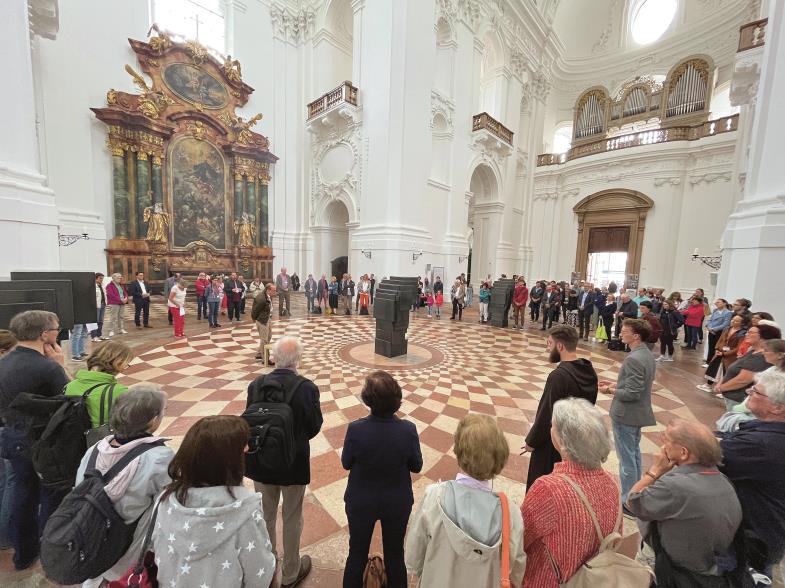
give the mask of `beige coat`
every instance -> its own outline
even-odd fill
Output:
[[[485,545],[470,537],[448,517],[441,505],[446,483],[442,482],[428,487],[420,507],[410,522],[406,540],[405,558],[407,567],[420,577],[419,588],[497,588],[501,585],[500,580],[501,557],[500,552],[501,539],[491,546]],[[520,511],[514,504],[509,504],[510,518],[510,579],[513,587],[520,586],[524,576],[526,557],[523,546],[523,523]]]

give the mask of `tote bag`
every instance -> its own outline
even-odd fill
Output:
[[[604,324],[599,324],[596,329],[595,337],[599,340],[603,340],[604,341],[608,339],[608,338]]]

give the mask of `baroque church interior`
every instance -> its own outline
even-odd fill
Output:
[[[600,386],[624,377],[624,343],[612,349],[614,311],[603,339],[602,303],[608,295],[621,310],[624,292],[660,317],[664,300],[689,303],[697,289],[706,311],[698,327],[686,323],[669,354],[655,336],[651,352],[659,357],[649,390],[654,423],[638,428],[643,471],[656,467],[668,426],[675,419],[711,428],[733,408],[706,374],[718,339],[734,314],[754,313],[775,328],[784,317],[785,217],[785,142],[785,3],[778,0],[125,0],[5,0],[0,7],[0,66],[5,82],[0,104],[0,330],[25,309],[57,312],[65,373],[75,380],[108,338],[133,350],[116,380],[120,385],[157,384],[166,395],[166,409],[153,432],[175,452],[204,417],[244,414],[250,382],[275,370],[267,355],[278,339],[296,336],[302,345],[298,372],[316,385],[323,423],[310,440],[310,479],[302,497],[300,553],[314,564],[303,586],[346,586],[350,551],[345,445],[351,422],[369,416],[365,377],[379,369],[391,373],[403,391],[398,416],[416,427],[423,463],[410,479],[415,513],[430,486],[460,473],[455,434],[466,415],[490,415],[507,441],[510,454],[492,482],[519,511],[530,483],[529,435],[555,362],[534,289],[540,281],[562,283],[564,314],[551,317],[581,330],[576,355],[591,362]],[[421,278],[412,308],[395,308],[404,354],[379,353],[389,291],[406,300],[392,276]],[[10,539],[0,553],[0,583],[5,586],[60,586],[39,562],[20,567]],[[619,552],[634,558],[646,533],[625,505]],[[333,293],[326,283],[319,315],[305,281],[337,275],[336,299],[351,312],[328,315]],[[623,466],[612,442],[602,467],[624,486]],[[256,302],[268,282],[276,285],[264,325],[256,319]],[[596,394],[596,405],[613,436],[613,395]],[[208,310],[203,272],[228,295]],[[5,525],[12,461],[4,454],[5,499],[0,494],[0,527]],[[236,272],[243,275],[242,312],[231,322]],[[528,304],[513,317],[518,276],[525,278]],[[726,301],[727,324],[712,331],[716,299]],[[273,582],[295,585],[281,558]],[[376,523],[370,553],[388,552]],[[434,585],[410,566],[407,585]],[[442,318],[437,318],[436,276],[444,284]],[[774,585],[783,587],[778,560],[766,570]],[[110,283],[129,306],[112,310]],[[180,575],[170,585],[195,586],[208,582]],[[7,410],[0,358],[0,417]],[[278,520],[279,559],[288,536]],[[178,302],[175,277],[183,279],[185,302]],[[581,310],[587,291],[598,309]],[[348,296],[342,284],[345,273],[354,279]],[[247,579],[219,585],[262,586]],[[140,298],[130,294],[140,271]],[[455,318],[457,287],[462,321]],[[526,578],[524,586],[549,586]]]

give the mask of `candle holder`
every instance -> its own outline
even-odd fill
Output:
[[[693,261],[699,261],[703,264],[715,270],[719,270],[721,266],[722,256],[702,256],[695,252],[691,257]]]
[[[87,233],[77,234],[62,234],[58,233],[58,241],[60,247],[67,247],[73,244],[82,239],[89,240],[89,236]]]

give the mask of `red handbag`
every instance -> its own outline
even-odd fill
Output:
[[[510,575],[510,520],[508,500],[504,493],[500,492],[496,494],[500,497],[502,512],[502,532],[501,555],[501,569],[500,571],[502,588],[511,588]]]
[[[120,579],[109,582],[109,588],[158,588],[159,586],[157,579],[158,568],[155,560],[155,555],[152,551],[148,551],[151,542],[152,534],[156,524],[158,508],[161,501],[157,501],[155,505],[140,552],[139,557],[135,564],[128,569]]]

